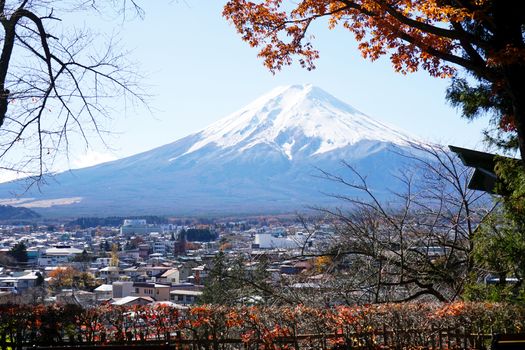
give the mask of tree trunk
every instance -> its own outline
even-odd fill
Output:
[[[505,70],[507,90],[512,101],[513,111],[518,138],[519,148],[523,165],[525,168],[525,65],[517,63],[519,64],[508,65]]]
[[[501,65],[503,77],[503,82],[493,82],[497,84],[503,83],[512,104],[514,120],[518,136],[518,141],[521,159],[525,161],[525,65],[522,54],[525,49],[525,44],[523,36],[523,24],[525,19],[522,11],[517,10],[514,6],[510,6],[511,1],[493,1],[493,7],[495,29],[493,47],[494,45],[494,52],[500,55]]]

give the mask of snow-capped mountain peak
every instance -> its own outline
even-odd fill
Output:
[[[183,155],[195,152],[204,147],[211,145],[224,149],[236,149],[241,152],[260,144],[265,144],[279,150],[290,159],[299,154],[306,156],[321,154],[354,144],[363,140],[369,140],[392,143],[403,146],[413,138],[401,131],[371,118],[312,84],[277,87],[236,112],[214,123],[199,133],[199,139]]]
[[[323,179],[317,168],[332,174],[345,174],[347,170],[340,160],[346,160],[367,177],[367,182],[379,197],[387,198],[400,187],[392,173],[396,173],[408,160],[402,154],[410,149],[406,146],[416,140],[405,133],[371,118],[320,89],[310,85],[293,85],[275,89],[236,112],[201,131],[160,147],[121,159],[87,168],[56,174],[54,180],[38,191],[26,191],[22,182],[0,184],[0,200],[11,201],[61,217],[69,215],[80,216],[166,214],[184,215],[288,213],[314,206],[339,205],[335,197],[325,196],[321,193],[338,193],[342,190],[339,183]],[[23,197],[12,198],[12,193],[24,193]],[[392,144],[396,145],[396,152],[391,152]]]

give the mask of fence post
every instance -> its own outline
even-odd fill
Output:
[[[0,335],[0,349],[4,350],[7,349],[6,338],[6,333],[4,332],[3,331]]]
[[[430,343],[431,349],[435,349],[435,326],[433,325],[431,326],[430,335]]]
[[[177,330],[176,333],[176,348],[177,350],[182,349],[181,335],[181,331],[179,330]]]

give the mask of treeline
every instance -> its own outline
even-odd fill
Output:
[[[181,238],[183,234],[186,240],[186,241],[195,242],[208,242],[216,240],[218,237],[217,233],[212,231],[208,228],[189,228],[189,229],[181,231]]]
[[[83,229],[94,227],[103,226],[111,226],[116,227],[121,225],[125,219],[141,219],[146,220],[148,224],[168,224],[168,219],[164,217],[156,216],[141,216],[125,217],[114,216],[110,217],[81,217],[69,222],[66,227],[79,227]]]
[[[15,207],[7,205],[0,205],[0,220],[25,220],[36,219],[42,217],[37,213],[30,209],[22,207]]]

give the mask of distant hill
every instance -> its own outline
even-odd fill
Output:
[[[15,207],[7,205],[0,205],[0,220],[23,220],[40,218],[41,216],[33,210],[27,208],[19,207]]]

